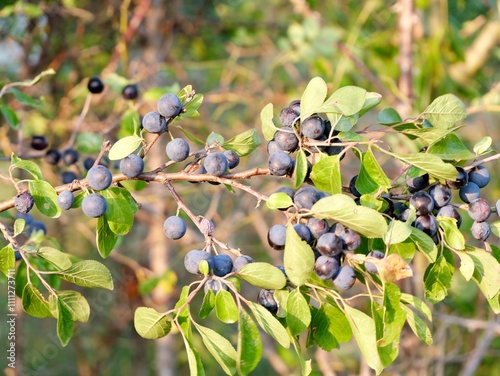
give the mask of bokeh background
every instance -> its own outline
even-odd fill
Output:
[[[260,110],[271,101],[277,112],[301,94],[310,78],[321,76],[328,84],[331,92],[343,85],[357,85],[384,95],[378,108],[395,107],[405,117],[417,116],[436,96],[451,92],[465,101],[470,115],[458,133],[470,147],[486,134],[494,138],[493,146],[498,148],[500,113],[500,3],[492,0],[471,1],[461,0],[329,0],[210,0],[100,0],[24,1],[0,0],[0,78],[2,84],[29,79],[51,67],[57,73],[22,91],[43,99],[42,105],[32,108],[7,100],[22,123],[21,131],[11,130],[2,117],[0,125],[0,147],[2,156],[29,154],[29,138],[33,135],[46,135],[52,147],[64,147],[76,125],[87,95],[87,78],[99,74],[108,84],[105,92],[93,98],[81,132],[98,134],[98,138],[80,138],[76,144],[82,156],[96,155],[103,139],[115,140],[131,132],[135,119],[154,109],[158,92],[175,92],[189,84],[205,96],[199,118],[183,121],[182,126],[202,140],[214,131],[228,138],[252,127],[260,131]],[[191,225],[185,238],[175,242],[166,240],[161,227],[166,216],[174,215],[178,207],[166,189],[158,184],[136,184],[134,196],[142,205],[132,230],[104,262],[113,272],[115,291],[81,290],[91,304],[91,317],[88,323],[78,323],[69,346],[62,348],[57,338],[54,319],[34,319],[18,311],[18,375],[186,375],[189,371],[181,337],[175,333],[155,342],[139,338],[132,323],[135,307],[148,304],[162,312],[173,307],[181,287],[195,280],[182,268],[185,252],[203,247],[203,239]],[[421,345],[408,328],[403,329],[400,356],[384,375],[500,375],[500,322],[493,317],[477,288],[455,275],[451,295],[433,308],[433,346]],[[282,264],[281,254],[268,247],[266,237],[269,226],[284,221],[283,216],[269,211],[264,205],[256,209],[256,198],[240,191],[233,194],[219,186],[178,182],[175,187],[193,212],[214,220],[216,237],[256,259]],[[63,250],[83,258],[100,259],[95,247],[95,222],[74,210],[55,220],[44,219],[49,235],[57,239]],[[328,353],[310,348],[314,375],[371,375],[354,342]],[[294,354],[276,345],[264,334],[264,358],[253,374],[266,375],[298,375],[300,367]],[[280,179],[257,177],[247,183],[267,195],[283,184]],[[421,296],[424,265],[414,263],[414,280],[403,283],[404,290]],[[243,158],[240,169],[265,165],[267,157],[265,141],[257,152]],[[500,195],[498,163],[488,164],[494,179],[483,195],[493,203]],[[154,146],[146,162],[151,170],[165,162],[164,141]],[[40,160],[45,177],[54,185],[60,184],[60,175],[67,167],[53,167]],[[237,329],[211,317],[203,322],[230,338]],[[140,97],[130,102],[121,97],[121,87],[128,82],[139,85]],[[356,159],[349,155],[342,165],[344,183],[357,173]],[[208,353],[201,351],[207,375],[220,375],[222,371]],[[396,137],[386,139],[392,146],[413,151],[416,146]],[[0,201],[10,198],[15,190],[0,180]],[[0,160],[0,173],[7,173],[9,161]],[[14,213],[4,213],[4,221],[11,223]],[[6,289],[0,288],[0,302],[6,301]],[[81,164],[70,169],[83,176]],[[258,292],[250,289],[243,294],[256,296]],[[0,339],[6,338],[1,324]],[[376,118],[368,116],[364,126]],[[174,128],[174,136],[183,136]]]

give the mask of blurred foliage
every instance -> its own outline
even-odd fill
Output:
[[[300,94],[311,77],[320,76],[333,88],[345,85],[356,85],[376,92],[381,85],[385,88],[383,106],[397,106],[403,95],[398,88],[399,64],[398,13],[401,9],[401,2],[338,0],[329,1],[277,0],[203,0],[179,1],[112,0],[4,1],[0,2],[0,84],[27,79],[50,67],[57,71],[56,76],[25,92],[43,100],[43,105],[33,108],[21,105],[7,97],[22,123],[25,140],[33,134],[45,134],[55,148],[64,146],[77,121],[85,100],[87,77],[101,75],[108,85],[107,93],[93,100],[85,122],[84,132],[97,132],[106,140],[132,133],[135,118],[153,109],[155,88],[173,92],[188,84],[206,96],[199,120],[186,122],[185,128],[203,140],[213,129],[228,139],[237,132],[259,125],[259,112],[268,101],[283,106]],[[134,309],[143,300],[156,284],[166,294],[179,295],[173,285],[188,283],[189,279],[181,266],[183,255],[201,240],[189,235],[184,241],[169,245],[171,273],[144,279],[139,287],[135,271],[120,258],[111,258],[105,262],[112,269],[116,287],[115,292],[88,292],[92,315],[89,322],[78,326],[79,332],[67,348],[61,349],[51,324],[25,316],[19,348],[26,375],[108,375],[155,374],[155,342],[142,340],[135,332],[131,321]],[[500,107],[500,84],[499,9],[495,1],[437,0],[418,0],[414,14],[413,98],[409,98],[416,114],[440,94],[454,93],[474,109],[473,130],[467,131],[473,145],[478,134],[496,137],[499,115],[489,112]],[[435,307],[435,345],[429,348],[417,344],[410,334],[403,334],[401,357],[386,373],[395,374],[411,369],[432,374],[452,375],[459,371],[466,354],[471,352],[479,341],[477,330],[440,320],[439,315],[454,315],[483,320],[488,319],[484,303],[473,286],[457,278],[453,288],[457,292]],[[200,186],[184,186],[182,192],[193,211],[211,215],[217,223],[216,229],[228,243],[241,248],[256,259],[273,260],[274,254],[267,249],[265,236],[274,218],[264,218],[265,210],[253,210],[255,199],[239,194],[235,196],[207,184]],[[96,257],[91,222],[79,222],[76,215],[69,214],[49,224],[49,233],[58,233],[62,244],[77,256]],[[328,355],[317,352],[314,374],[321,374],[318,364],[327,364],[339,374],[358,374],[361,362],[354,346],[348,344]],[[137,217],[138,224],[119,247],[119,252],[143,265],[150,264],[144,241],[152,225],[147,213]],[[269,351],[254,374],[274,375],[281,364],[287,371],[299,369],[297,358],[282,349]],[[481,374],[498,375],[500,342],[495,340],[477,372]],[[0,132],[0,149],[9,156],[18,134],[3,123]],[[141,96],[137,102],[128,102],[120,97],[121,87],[127,82],[139,84]],[[173,344],[179,374],[187,374],[187,360],[180,340]],[[159,197],[147,187],[140,199],[144,206],[153,205]],[[262,144],[262,152],[243,162],[250,167],[264,164],[266,152]],[[43,165],[46,176],[58,185],[61,169]],[[220,368],[209,356],[203,356],[208,374],[216,374]],[[254,183],[266,194],[278,187],[277,181]],[[142,8],[147,10],[139,26],[133,23],[140,17]],[[492,175],[498,180],[500,168],[492,165]],[[1,201],[13,194],[2,187]],[[18,152],[27,151],[26,141],[19,146]],[[228,327],[218,323],[217,331],[224,331]],[[373,77],[363,74],[363,69],[373,73]],[[6,163],[0,162],[0,170],[5,171]],[[500,196],[499,187],[490,194]]]

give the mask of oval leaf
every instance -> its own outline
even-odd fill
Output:
[[[245,265],[238,273],[238,277],[255,286],[266,289],[276,289],[278,290],[282,288],[286,285],[286,278],[280,270],[271,264],[262,262],[255,262]]]
[[[50,184],[45,181],[41,180],[29,180],[29,190],[34,199],[36,206],[41,213],[49,217],[55,218],[60,216],[62,210],[57,204],[57,192]]]
[[[293,202],[290,196],[283,192],[277,192],[279,193],[274,193],[270,196],[266,203],[267,207],[273,210],[280,209],[286,209],[292,206]]]
[[[274,116],[273,111],[273,104],[269,102],[262,110],[260,116],[261,121],[262,125],[262,132],[266,141],[269,141],[273,139],[274,135],[278,129],[274,124],[273,119]]]
[[[340,170],[339,155],[334,155],[332,156],[322,157],[319,162],[315,163],[312,169],[311,175],[311,179],[316,187],[320,190],[333,194],[337,194],[342,193],[342,178]]]
[[[258,364],[262,356],[263,346],[259,331],[256,325],[250,316],[242,309],[239,313],[238,347],[237,350],[238,353],[237,364],[238,371],[243,375],[247,375],[252,371],[253,371]]]
[[[117,141],[112,147],[109,152],[108,156],[110,160],[118,160],[122,159],[135,152],[137,148],[141,145],[144,140],[140,137],[136,135],[132,135],[123,138]]]
[[[138,307],[135,312],[134,317],[134,326],[138,334],[142,337],[148,339],[156,339],[161,338],[165,336],[170,332],[172,324],[170,320],[164,315],[151,308],[145,307]]]
[[[57,268],[61,270],[71,267],[72,263],[68,255],[52,247],[46,247],[42,247],[36,252],[39,256],[46,260]]]
[[[324,80],[320,77],[314,77],[308,84],[301,97],[300,108],[300,117],[302,121],[312,114],[317,112],[322,105],[326,97],[327,93],[327,86]]]
[[[290,344],[290,338],[287,331],[283,326],[267,309],[260,305],[256,303],[252,302],[248,302],[250,308],[257,322],[262,329],[268,334],[276,340],[279,344],[285,348],[289,348]]]
[[[56,273],[63,279],[80,286],[92,288],[103,288],[113,290],[113,280],[110,271],[102,264],[94,260],[84,260],[86,261],[81,261],[74,264],[68,269]]]
[[[292,225],[288,225],[286,231],[286,238],[284,254],[284,266],[288,277],[293,284],[297,286],[304,285],[313,269],[315,260],[313,251],[309,245],[300,238]]]
[[[236,374],[237,352],[228,340],[218,333],[211,329],[194,323],[200,335],[205,346],[222,368],[226,374],[231,375]]]
[[[44,298],[40,291],[30,283],[28,283],[23,290],[22,299],[22,303],[24,311],[28,314],[34,317],[41,318],[54,317],[51,311],[50,312],[49,304]]]
[[[255,129],[250,129],[232,138],[224,143],[222,147],[226,149],[232,150],[240,156],[244,156],[249,154],[258,147],[261,143],[260,137]]]
[[[466,108],[463,102],[455,96],[451,94],[446,94],[437,98],[424,110],[423,114],[428,121],[435,127],[450,128],[467,117],[467,113]]]
[[[298,288],[290,293],[287,300],[287,310],[286,321],[292,335],[297,335],[304,331],[309,325],[311,321],[311,314],[308,302],[304,297]]]
[[[383,238],[388,229],[387,224],[383,216],[375,210],[361,206],[356,205],[353,199],[343,194],[337,194],[322,199],[315,203],[311,210],[318,218],[331,219],[342,224],[368,238]]]
[[[238,319],[238,309],[235,302],[233,297],[230,292],[220,289],[215,297],[215,303],[216,315],[221,322],[228,323],[235,323]]]

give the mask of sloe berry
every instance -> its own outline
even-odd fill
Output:
[[[450,205],[446,205],[439,209],[439,210],[436,216],[440,216],[457,219],[456,220],[458,221],[456,223],[458,228],[460,227],[462,220],[461,216],[457,209],[454,206]]]
[[[131,100],[137,99],[139,94],[139,89],[137,84],[129,84],[125,86],[122,91],[122,95],[124,99]]]
[[[182,109],[182,105],[180,99],[176,95],[171,93],[167,93],[162,96],[157,102],[158,112],[166,118],[170,118],[175,116],[179,114]]]
[[[312,235],[316,240],[324,234],[328,232],[329,228],[328,222],[326,220],[320,219],[313,217],[312,217],[307,220],[307,226],[309,229]]]
[[[121,172],[125,175],[130,178],[134,178],[138,176],[143,172],[144,168],[144,160],[136,154],[131,154],[126,157],[120,161],[119,167]]]
[[[188,158],[190,152],[190,148],[188,143],[184,139],[180,138],[175,138],[168,143],[166,147],[166,151],[167,155],[170,159],[174,161],[179,162],[183,161]]]
[[[282,225],[283,224],[278,224],[273,226],[269,229],[267,237],[269,245],[274,249],[277,250],[283,250],[285,246],[286,236],[286,226]]]
[[[491,230],[490,225],[488,222],[480,222],[474,221],[473,225],[471,227],[471,233],[474,238],[478,240],[486,241],[490,235],[491,234]]]
[[[480,198],[480,190],[479,186],[475,183],[473,182],[469,182],[468,184],[460,188],[459,193],[460,199],[466,203],[470,203],[476,199]]]
[[[298,112],[292,108],[288,107],[281,109],[280,116],[280,121],[283,126],[286,126],[291,127],[294,123],[295,119],[301,115]]]
[[[44,158],[46,162],[52,165],[56,165],[60,160],[61,158],[61,154],[59,151],[59,150],[53,148],[48,150],[47,151]]]
[[[71,148],[68,148],[62,152],[61,157],[63,161],[66,165],[71,165],[77,162],[79,158],[79,154],[78,153],[75,149]]]
[[[449,187],[445,185],[438,184],[431,187],[428,192],[430,196],[434,199],[434,207],[438,209],[444,206],[445,206],[451,201],[452,195],[451,191]]]
[[[186,234],[187,228],[185,221],[181,217],[177,216],[169,216],[165,221],[163,225],[163,229],[167,238],[175,240],[182,238]]]
[[[475,221],[480,222],[486,221],[489,217],[491,213],[491,209],[488,202],[485,199],[479,198],[474,200],[469,204],[468,211],[469,216]]]
[[[64,210],[69,210],[72,206],[74,201],[74,197],[71,191],[67,190],[62,190],[64,191],[60,192],[57,198],[57,203],[60,208]]]
[[[454,181],[450,180],[446,180],[446,184],[449,188],[454,189],[459,189],[464,186],[468,183],[468,173],[461,167],[457,167],[456,165],[457,175]]]
[[[187,271],[192,274],[201,274],[199,268],[200,262],[205,259],[209,265],[210,270],[211,268],[213,256],[209,253],[201,250],[190,250],[185,256],[184,261],[184,265]]]
[[[353,251],[360,247],[361,242],[361,238],[360,235],[356,232],[350,229],[344,229],[344,231],[340,232],[339,236],[342,241],[343,244],[343,248],[348,251]]]
[[[234,260],[233,265],[233,272],[237,272],[246,265],[254,262],[254,259],[251,257],[247,255],[241,255]]]
[[[268,159],[268,166],[271,174],[277,176],[284,176],[288,174],[292,171],[293,165],[293,161],[289,154],[282,151],[278,151],[271,154]]]
[[[72,171],[63,171],[61,175],[61,180],[63,184],[68,184],[73,182],[73,181],[78,179],[78,176]]]
[[[31,140],[31,147],[35,150],[42,150],[48,147],[48,140],[43,136],[33,136]]]
[[[340,271],[340,266],[339,262],[336,258],[322,255],[316,259],[314,267],[314,271],[318,277],[324,280],[335,278]]]
[[[94,190],[102,190],[106,189],[111,185],[113,176],[108,168],[104,166],[100,165],[93,166],[88,172],[87,179],[89,186]]]
[[[223,153],[216,152],[212,152],[206,156],[203,164],[208,174],[216,176],[221,176],[225,174],[228,169],[228,161],[226,157]]]
[[[100,78],[95,76],[96,77],[92,77],[88,80],[87,87],[90,93],[94,94],[98,94],[102,92],[104,89],[104,84]]]
[[[322,136],[325,130],[325,126],[324,121],[321,117],[317,115],[313,115],[305,119],[301,124],[301,131],[304,136],[313,139],[317,139]]]
[[[107,203],[103,196],[99,194],[94,193],[88,195],[83,198],[82,203],[82,209],[85,215],[91,218],[96,218],[104,215],[107,209]]]
[[[346,266],[342,266],[338,274],[333,280],[334,285],[338,288],[343,290],[347,290],[351,288],[354,284],[356,280],[356,276],[354,270],[351,266],[345,265]]]
[[[297,149],[299,141],[297,137],[293,131],[291,127],[283,127],[282,130],[277,131],[274,136],[274,140],[277,144],[281,150],[293,152]]]
[[[17,211],[24,214],[28,213],[32,208],[34,204],[34,199],[30,192],[29,192],[25,190],[18,193],[15,198],[14,205]]]
[[[155,134],[159,134],[167,130],[167,124],[165,118],[157,112],[153,111],[147,113],[142,119],[142,126],[147,132]]]
[[[424,192],[420,191],[412,195],[410,199],[410,203],[415,209],[417,215],[423,215],[431,213],[434,207],[434,201],[432,197],[428,194]]]
[[[278,305],[275,299],[274,300],[274,295],[273,290],[269,290],[263,289],[259,291],[258,299],[258,303],[268,310],[270,312],[275,315],[278,311]]]
[[[316,246],[317,250],[323,255],[332,257],[337,255],[342,252],[343,248],[343,243],[341,238],[332,232],[327,233],[322,235],[318,240]]]
[[[479,165],[470,170],[468,174],[469,182],[472,182],[477,184],[479,188],[482,188],[486,186],[490,181],[491,177],[490,172],[485,166]]]
[[[369,261],[365,261],[364,265],[365,265],[366,270],[370,273],[374,274],[378,274],[378,270],[375,264]],[[374,250],[369,252],[367,256],[372,257],[379,259],[383,259],[385,257],[385,253],[382,252],[377,250]]]
[[[211,290],[216,294],[221,290],[223,290],[228,291],[229,289],[227,285],[220,280],[218,279],[208,278],[204,286],[204,290],[205,294],[210,290]]]
[[[296,232],[302,240],[309,244],[310,243],[312,242],[313,238],[311,233],[308,227],[303,224],[299,223],[294,225],[294,228]]]
[[[231,169],[232,169],[238,166],[240,162],[240,159],[237,153],[232,150],[225,150],[223,154],[225,155],[228,161],[228,168]]]
[[[410,193],[414,193],[421,190],[426,188],[429,184],[429,174],[427,173],[420,176],[408,179],[406,182],[406,184]]]
[[[221,277],[223,277],[231,272],[233,268],[233,264],[232,260],[230,256],[226,254],[218,254],[213,257],[212,262],[212,270],[214,275]]]
[[[432,214],[426,214],[422,215],[416,217],[414,224],[414,227],[422,231],[428,235],[432,237],[433,236],[437,233],[437,229],[438,227],[437,222],[435,218]]]

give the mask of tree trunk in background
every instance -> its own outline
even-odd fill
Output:
[[[398,59],[399,69],[399,78],[398,87],[403,99],[399,101],[398,107],[398,111],[401,115],[404,118],[411,115],[413,99],[413,39],[414,13],[414,0],[399,0],[398,8],[399,12],[399,19],[398,23],[399,35],[399,55]]]
[[[169,267],[169,248],[168,241],[163,231],[163,223],[165,219],[166,203],[169,201],[165,199],[166,189],[161,185],[155,184],[150,187],[152,197],[158,197],[158,201],[151,207],[154,212],[146,243],[149,251],[150,268],[160,277]],[[154,75],[168,53],[168,47],[165,42],[172,37],[159,32],[163,29],[161,24],[166,8],[161,1],[155,0],[152,4],[144,23],[148,40],[148,44],[143,51],[144,62],[151,70],[152,76],[146,80],[147,89],[151,86],[160,86],[162,82],[151,82],[162,79]],[[177,374],[176,369],[177,363],[173,345],[176,338],[172,334],[155,341],[155,368],[158,376],[173,376]],[[148,166],[161,166],[165,161],[166,157],[162,147],[156,144],[148,154]],[[171,297],[159,286],[153,292],[153,298],[156,304],[166,307],[172,306]]]

